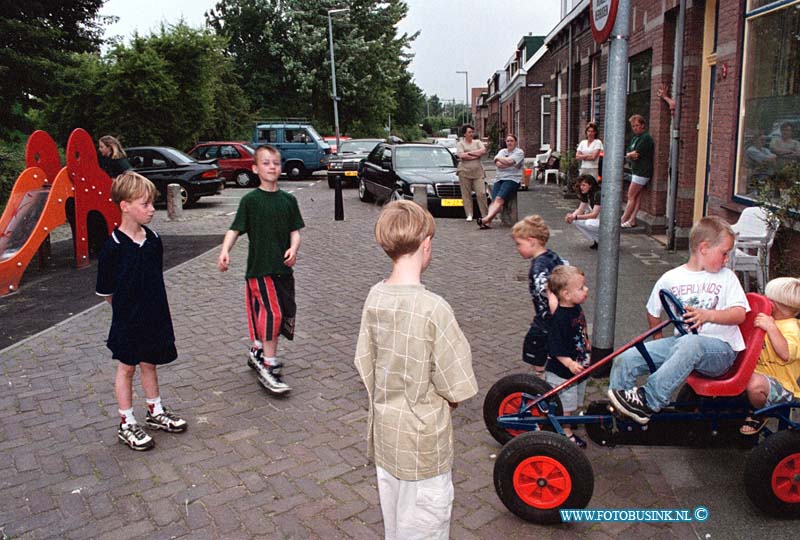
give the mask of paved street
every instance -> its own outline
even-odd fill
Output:
[[[321,176],[307,181],[281,183],[297,196],[306,222],[296,273],[298,309],[296,341],[282,342],[280,353],[293,392],[283,400],[267,394],[246,364],[247,330],[243,301],[246,238],[236,244],[229,273],[216,272],[217,247],[165,273],[180,359],[160,371],[163,399],[190,420],[187,434],[155,433],[156,449],[138,454],[117,443],[112,361],[104,344],[112,310],[102,303],[0,352],[0,497],[0,539],[174,538],[375,539],[383,533],[373,468],[365,463],[366,395],[352,363],[362,303],[370,286],[389,273],[390,261],[375,244],[371,233],[380,207],[359,202],[354,189],[345,189],[345,222],[333,221],[333,194]],[[453,539],[670,538],[756,538],[786,538],[796,533],[795,523],[766,520],[747,501],[741,477],[745,454],[741,451],[637,447],[602,448],[590,443],[587,452],[596,476],[591,508],[709,508],[710,520],[700,524],[590,523],[543,527],[523,522],[507,511],[495,494],[492,481],[493,459],[500,449],[484,428],[481,409],[484,394],[500,376],[526,370],[520,359],[521,342],[533,314],[526,281],[528,262],[519,258],[507,229],[479,230],[475,224],[455,219],[437,219],[433,264],[423,278],[427,287],[449,300],[471,345],[481,393],[455,411],[456,459],[454,474],[456,497],[451,533]],[[622,238],[616,344],[620,345],[646,327],[643,307],[653,282],[664,270],[685,260],[686,253],[668,254],[649,236],[625,233]],[[552,227],[550,247],[586,271],[590,291],[586,314],[592,320],[597,253],[562,217],[577,202],[561,198],[560,188],[551,184],[520,193],[520,214],[540,212]],[[226,230],[243,190],[227,189],[222,196],[207,199],[182,222],[167,223],[164,210],[158,211],[152,227],[177,242],[179,236],[220,234]],[[137,379],[135,411],[142,418],[144,401]],[[592,380],[588,399],[598,399],[604,386]]]

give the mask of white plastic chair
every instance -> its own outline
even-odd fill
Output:
[[[759,292],[763,293],[765,285],[768,280],[770,252],[778,226],[778,221],[774,218],[762,207],[748,207],[742,213],[739,219],[732,227],[737,236],[734,248],[730,254],[729,267],[736,272],[742,272],[744,281],[745,289],[749,291],[749,273],[755,273]]]

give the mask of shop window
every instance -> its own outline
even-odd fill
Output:
[[[769,199],[800,180],[800,85],[800,2],[773,2],[774,7],[769,10],[770,3],[762,0],[749,0],[748,9],[762,8],[755,12],[748,12],[745,19],[745,32],[737,154],[736,195],[750,200]]]

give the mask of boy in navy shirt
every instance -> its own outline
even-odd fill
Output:
[[[174,361],[177,356],[175,340],[163,277],[163,245],[158,235],[145,226],[153,219],[156,188],[148,179],[130,170],[117,177],[112,183],[111,198],[121,209],[121,223],[106,242],[99,256],[96,292],[112,306],[112,323],[107,342],[113,358],[118,361],[115,383],[120,419],[118,440],[135,450],[148,450],[154,446],[154,441],[138,424],[132,410],[132,381],[138,364],[147,404],[146,426],[175,433],[187,430],[187,422],[165,408],[161,402],[156,366]]]
[[[529,330],[524,339],[523,348],[523,361],[533,365],[536,376],[543,379],[545,375],[545,366],[548,355],[548,333],[547,322],[551,316],[548,298],[547,281],[554,268],[567,263],[557,254],[546,246],[550,234],[549,229],[540,215],[530,215],[516,223],[510,231],[519,253],[523,258],[532,260],[528,275],[529,289],[534,307],[534,317]]]
[[[545,379],[553,388],[585,370],[590,364],[590,344],[587,332],[587,323],[581,307],[588,295],[584,273],[579,268],[572,266],[559,266],[551,273],[548,283],[549,291],[559,302],[549,322],[550,328],[548,343],[550,357],[547,363]],[[564,390],[559,394],[565,416],[571,416],[583,403],[586,385],[586,379]],[[566,436],[581,448],[586,448],[586,442],[572,432],[571,427],[564,425],[563,429]]]

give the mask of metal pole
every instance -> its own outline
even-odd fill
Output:
[[[348,7],[341,9],[335,9],[327,11],[328,19],[329,41],[331,63],[331,67],[334,117],[337,153],[339,149],[340,137],[338,111],[338,99],[336,86],[335,65],[334,51],[332,29],[332,21],[331,14],[334,13],[350,11]],[[335,183],[335,221],[340,221],[344,219],[341,179],[340,176],[336,176],[334,181]]]
[[[620,220],[620,208],[622,197],[622,170],[624,158],[626,110],[626,93],[630,7],[630,0],[619,0],[616,22],[613,27],[608,60],[604,152],[605,152],[597,270],[597,289],[592,346],[592,363],[613,352],[617,293]]]
[[[467,121],[467,108],[469,100],[469,92],[468,75],[468,71],[456,71],[457,74],[465,74],[465,101],[463,115],[463,125],[466,125]]]
[[[670,171],[666,212],[667,222],[667,246],[668,250],[674,250],[676,245],[676,233],[675,229],[677,222],[676,209],[678,185],[678,170],[680,135],[681,104],[684,46],[684,36],[686,5],[686,0],[680,0],[678,19],[676,23],[672,85],[672,94],[675,101],[675,107],[671,120],[670,131],[671,135],[670,142]]]

